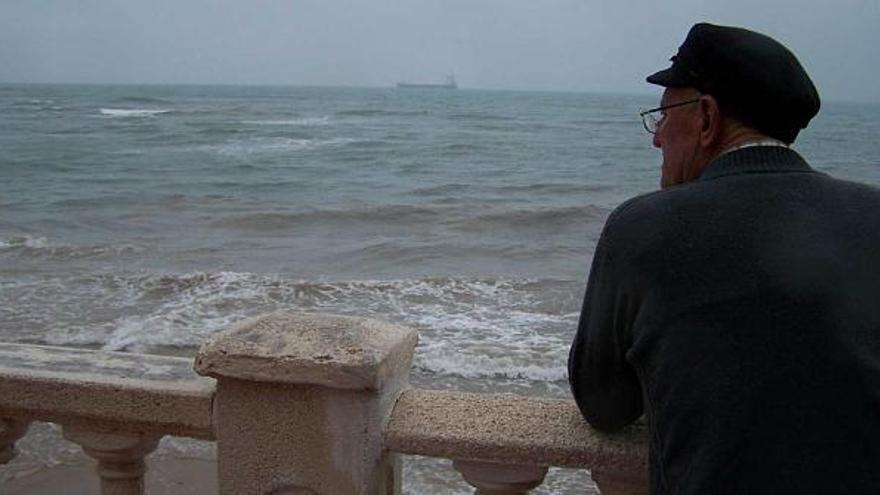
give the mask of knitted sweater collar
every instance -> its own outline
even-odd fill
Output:
[[[754,146],[740,149],[723,154],[712,161],[703,173],[699,180],[710,180],[725,176],[756,173],[785,173],[789,172],[816,173],[800,155],[790,148],[775,146]]]

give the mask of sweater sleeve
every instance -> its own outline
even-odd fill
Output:
[[[632,343],[632,327],[637,309],[637,300],[632,292],[627,290],[628,283],[621,276],[614,265],[608,245],[608,227],[607,224],[594,256],[576,335],[570,350],[568,363],[569,381],[574,398],[584,417],[595,428],[606,431],[617,430],[633,422],[643,413],[643,403],[641,387],[635,369],[626,359],[626,354]]]

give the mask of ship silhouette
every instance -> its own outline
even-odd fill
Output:
[[[453,73],[446,77],[445,83],[419,83],[397,82],[397,88],[411,89],[415,88],[432,89],[457,89],[458,87]]]

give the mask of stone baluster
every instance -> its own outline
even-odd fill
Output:
[[[503,464],[487,462],[455,460],[453,464],[454,468],[461,473],[466,481],[477,489],[476,493],[480,495],[517,495],[524,494],[540,485],[543,481],[548,470],[548,466],[541,466],[510,464]]]
[[[400,475],[397,456],[383,449],[383,432],[399,394],[406,387],[417,336],[412,329],[367,319],[322,315],[295,314],[281,311],[246,321],[223,332],[201,347],[194,366],[197,373],[217,378],[214,425],[218,451],[219,493],[230,495],[249,493],[260,494],[366,495],[399,493]]]
[[[0,418],[0,465],[7,463],[16,456],[15,442],[25,434],[29,426],[30,422],[25,420],[13,419],[4,419]]]
[[[74,426],[63,426],[63,437],[80,445],[85,453],[98,461],[97,471],[101,479],[101,495],[142,495],[144,491],[144,476],[146,469],[144,458],[156,448],[161,435],[103,431],[99,429]]]

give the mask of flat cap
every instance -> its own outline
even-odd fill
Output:
[[[780,43],[766,35],[741,28],[699,23],[692,27],[676,55],[671,58],[672,66],[646,77],[648,82],[666,87],[691,87],[715,97],[723,112],[764,133],[787,143],[793,142],[797,135],[817,113],[820,107],[820,97],[810,78],[793,53]]]

